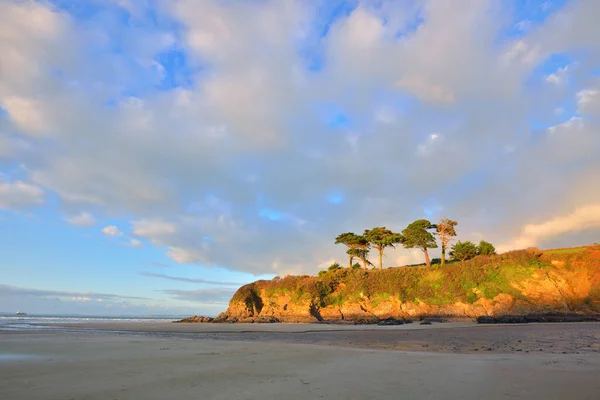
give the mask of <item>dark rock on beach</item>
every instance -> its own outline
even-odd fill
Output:
[[[173,322],[176,323],[209,323],[214,321],[214,318],[210,317],[200,316],[193,316],[181,320],[175,321]]]
[[[378,322],[377,325],[402,325],[406,322],[404,320],[398,319],[391,317],[389,318],[383,319]]]
[[[576,322],[587,322],[600,321],[600,315],[559,314],[545,314],[541,315],[507,315],[494,317],[490,316],[481,316],[477,318],[477,323],[482,324],[509,324],[516,323],[520,324],[527,323],[553,323]]]

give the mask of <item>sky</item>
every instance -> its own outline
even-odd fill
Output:
[[[315,0],[0,0],[0,311],[110,315],[219,314],[240,284],[290,274],[315,274],[335,261],[346,262],[345,249],[333,243],[339,233],[383,226],[399,232],[416,218],[457,220],[458,240],[492,241],[500,251],[536,246],[544,249],[600,242],[600,11],[600,2],[593,0],[536,1],[532,0]],[[389,267],[423,262],[419,250],[389,250],[383,262]]]

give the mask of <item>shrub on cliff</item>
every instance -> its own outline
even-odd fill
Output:
[[[491,243],[481,240],[478,246],[477,247],[477,254],[480,255],[491,255],[496,254],[496,250],[494,246]]]
[[[335,262],[333,263],[328,267],[328,271],[332,271],[335,270],[340,269],[342,268],[339,263]]]
[[[463,241],[459,241],[454,244],[450,253],[451,257],[455,260],[464,261],[474,258],[477,254],[477,246],[470,241],[461,242]]]

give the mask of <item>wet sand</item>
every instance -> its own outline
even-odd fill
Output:
[[[274,325],[225,325],[133,324],[127,323],[61,327],[37,331],[0,331],[0,399],[282,399],[354,399],[443,398],[447,399],[504,398],[543,399],[596,399],[600,390],[600,323],[473,326],[469,324],[406,325],[393,327],[278,324]]]

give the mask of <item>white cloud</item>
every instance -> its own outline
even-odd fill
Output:
[[[583,113],[596,115],[600,115],[600,90],[596,89],[586,89],[578,92],[577,95],[577,103],[579,112]]]
[[[438,85],[426,82],[424,78],[416,76],[416,77],[405,78],[395,84],[415,94],[416,96],[425,101],[430,101],[434,103],[454,103],[456,99],[454,93],[450,90]]]
[[[65,221],[69,223],[70,224],[78,226],[92,226],[96,223],[95,219],[90,213],[86,212],[80,212],[80,213],[71,217],[66,218]]]
[[[569,66],[565,66],[556,70],[554,73],[550,74],[545,77],[545,81],[548,83],[553,84],[557,86],[561,86],[566,84],[568,82],[568,78]]]
[[[528,224],[523,227],[519,236],[506,243],[498,246],[498,250],[502,252],[510,250],[530,247],[538,245],[542,240],[546,240],[566,233],[570,233],[590,229],[596,229],[600,228],[600,204],[590,204],[576,209],[567,215],[562,215],[554,217],[546,221],[536,224]]]
[[[411,250],[406,250],[401,253],[403,254],[398,255],[395,259],[395,266],[402,266],[420,264],[425,263],[424,253],[420,250],[416,249],[409,249]]]
[[[143,243],[140,240],[136,239],[131,239],[128,244],[129,246],[134,247],[140,248],[143,247]]]
[[[524,40],[519,40],[514,43],[511,48],[506,51],[502,56],[502,59],[505,65],[518,64],[528,67],[532,67],[543,58],[539,45],[528,45]]]
[[[103,233],[107,236],[115,237],[118,236],[123,236],[123,234],[116,226],[112,225],[108,226],[107,226],[102,229],[102,233]]]
[[[205,255],[197,251],[191,249],[187,249],[178,247],[170,247],[167,254],[173,261],[180,263],[196,263],[205,260]]]
[[[44,202],[44,191],[39,187],[35,185],[21,181],[9,182],[1,182],[2,175],[0,175],[0,209],[20,209],[42,205]]]
[[[16,97],[9,97],[2,100],[2,105],[8,113],[11,118],[23,132],[30,134],[33,136],[40,136],[48,127],[48,123],[42,114],[44,109],[44,107],[35,100],[31,99]]]
[[[174,224],[161,221],[153,220],[141,220],[137,221],[132,221],[132,230],[135,235],[148,238],[154,238],[168,236],[176,233],[176,228]]]

